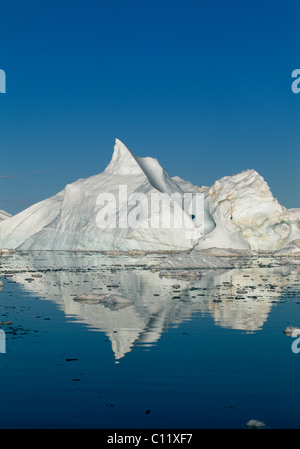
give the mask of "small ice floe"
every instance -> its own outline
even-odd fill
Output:
[[[0,255],[3,257],[9,256],[10,254],[16,252],[13,250],[7,249],[3,248],[5,249],[0,249]]]
[[[127,298],[114,294],[86,294],[84,295],[80,295],[73,298],[73,300],[80,303],[89,304],[102,304],[106,307],[108,307],[113,310],[121,309],[133,304],[133,301]]]
[[[298,327],[291,326],[287,326],[283,331],[284,334],[288,336],[296,336],[300,335],[300,328]],[[298,331],[298,335],[297,333]]]
[[[4,284],[3,280],[0,280],[0,290],[3,290],[4,286]]]
[[[133,257],[142,257],[147,255],[147,251],[143,250],[129,250],[128,252],[128,256]]]
[[[246,427],[250,429],[261,429],[265,427],[267,425],[263,422],[258,420],[252,419],[246,423]]]
[[[202,271],[196,270],[163,270],[159,272],[160,279],[161,278],[166,277],[164,278],[184,279],[201,279],[203,275]]]

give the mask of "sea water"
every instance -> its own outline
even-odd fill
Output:
[[[1,257],[1,279],[5,282],[0,292],[0,328],[5,334],[5,352],[0,352],[0,428],[102,428],[106,429],[171,428],[189,429],[222,428],[243,428],[250,419],[262,420],[268,428],[300,428],[300,354],[292,350],[293,337],[285,335],[283,331],[287,326],[300,326],[299,263],[290,259],[276,261],[269,258],[252,259],[243,262],[239,268],[224,270],[203,270],[196,279],[173,273],[162,275],[157,267],[163,255],[150,255],[136,258],[96,253],[40,252],[18,252]],[[130,299],[130,304],[107,304],[76,301],[76,296],[114,294]]]

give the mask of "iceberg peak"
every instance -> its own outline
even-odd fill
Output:
[[[119,139],[115,139],[114,152],[111,161],[105,170],[105,173],[112,175],[131,175],[141,175],[147,179],[151,186],[160,192],[164,192],[170,194],[176,192],[183,194],[182,190],[178,184],[170,178],[168,174],[164,170],[157,159],[150,157],[139,157],[132,153]]]
[[[119,139],[115,139],[114,152],[111,161],[105,170],[105,173],[121,175],[143,174],[143,172],[132,153]]]

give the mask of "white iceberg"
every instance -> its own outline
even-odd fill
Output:
[[[215,228],[200,240],[197,248],[205,248],[216,247],[223,248],[250,249],[256,251],[267,250],[271,251],[285,247],[290,241],[300,238],[300,209],[293,209],[289,210],[279,204],[278,200],[274,198],[266,182],[255,170],[246,170],[236,175],[223,177],[219,180],[207,191],[209,212],[215,223]]]
[[[292,242],[300,239],[300,209],[285,209],[273,196],[266,182],[256,171],[250,170],[231,176],[227,176],[217,181],[210,187],[198,187],[178,177],[169,177],[157,160],[149,157],[142,158],[134,155],[123,143],[116,139],[112,160],[103,173],[71,183],[58,194],[36,204],[16,215],[2,220],[0,214],[0,248],[23,250],[76,250],[121,251],[141,250],[152,251],[168,251],[205,250],[211,248],[217,248],[256,251],[277,251],[287,247]],[[189,196],[188,204],[183,204],[182,199]],[[202,202],[194,201],[201,196]],[[151,198],[151,209],[148,207]],[[134,198],[131,202],[127,198]]]
[[[266,427],[266,424],[263,422],[255,419],[251,419],[246,423],[246,427],[250,429],[260,429]]]

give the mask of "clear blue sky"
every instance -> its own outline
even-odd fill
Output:
[[[68,183],[103,171],[111,158],[115,137],[120,138],[136,155],[157,157],[170,176],[178,175],[198,185],[211,185],[216,179],[250,168],[256,169],[265,179],[280,202],[287,207],[300,207],[299,144],[300,94],[296,95],[291,92],[291,72],[300,67],[299,49],[300,37],[300,1],[174,0],[99,0],[71,1],[11,0],[1,3],[0,32],[0,68],[7,72],[7,94],[0,94],[0,209],[15,213],[36,202],[57,193]]]

